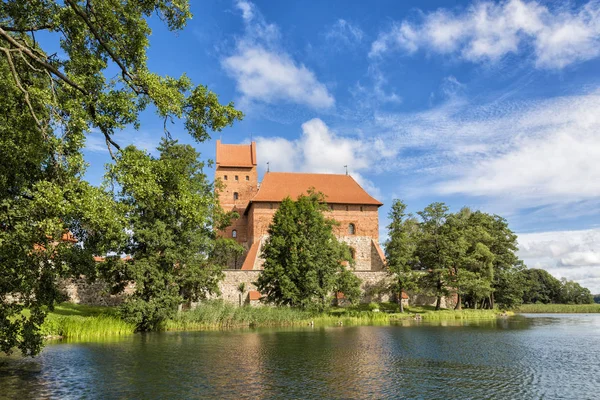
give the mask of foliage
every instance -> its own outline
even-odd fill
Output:
[[[128,125],[139,126],[139,113],[151,106],[166,123],[182,117],[188,131],[198,141],[206,140],[210,131],[219,131],[243,115],[230,104],[221,105],[216,95],[203,86],[196,86],[184,75],[178,78],[157,75],[148,69],[146,53],[151,32],[147,20],[155,13],[173,32],[182,29],[191,16],[187,0],[123,1],[94,0],[88,1],[67,0],[62,2],[6,0],[0,4],[0,151],[0,267],[0,348],[6,353],[16,346],[25,354],[36,355],[41,349],[40,327],[47,311],[57,300],[56,279],[84,273],[94,279],[93,255],[116,249],[123,238],[123,212],[105,192],[82,181],[85,165],[81,150],[89,133],[102,135],[114,160],[123,156],[114,138],[114,133]],[[69,231],[78,240],[77,246],[60,239]],[[41,47],[35,36],[43,36],[46,49]],[[28,317],[22,315],[23,308],[31,310]]]
[[[449,274],[449,266],[447,262],[453,262],[450,252],[453,247],[450,236],[446,234],[450,231],[443,228],[449,215],[447,206],[442,203],[433,203],[417,214],[421,217],[419,241],[416,250],[416,254],[420,262],[420,267],[427,272],[421,281],[421,285],[425,286],[429,290],[437,297],[436,309],[440,310],[441,297],[450,294],[447,285],[447,281]]]
[[[232,246],[231,241],[216,240],[214,228],[223,214],[220,208],[212,186],[203,172],[203,163],[198,160],[199,155],[190,145],[180,145],[175,140],[163,139],[158,149],[160,156],[156,158],[131,146],[118,155],[117,163],[109,167],[108,173],[109,183],[120,188],[116,196],[128,215],[127,230],[132,234],[121,252],[131,255],[131,259],[125,262],[105,263],[105,275],[111,277],[118,288],[125,282],[132,281],[136,283],[135,291],[122,307],[122,314],[126,320],[136,323],[138,331],[156,330],[163,321],[173,316],[181,301],[198,301],[218,292],[218,281],[223,278],[222,268],[226,267],[226,254]]]
[[[525,289],[523,297],[523,303],[541,303],[545,304],[550,303],[560,303],[561,286],[561,282],[545,270],[541,269],[526,269],[522,271],[525,282]]]
[[[562,278],[561,281],[560,302],[564,304],[590,304],[594,302],[594,300],[589,289],[582,287],[579,283]]]
[[[402,295],[402,291],[412,290],[416,288],[418,275],[413,271],[418,265],[418,258],[416,254],[417,249],[419,229],[418,222],[412,216],[405,213],[406,205],[400,200],[395,200],[388,215],[391,221],[388,227],[388,239],[385,245],[386,264],[389,272],[393,278],[393,290],[397,295],[397,299],[400,306],[400,312],[403,312]]]
[[[331,294],[336,290],[342,290],[351,299],[355,295],[359,281],[351,278],[345,271],[344,261],[352,267],[353,261],[348,246],[338,241],[333,234],[332,229],[334,221],[326,218],[323,213],[327,208],[322,194],[310,192],[294,201],[289,198],[284,199],[274,216],[268,232],[269,236],[263,249],[264,269],[257,282],[257,288],[265,297],[267,301],[279,305],[287,305],[295,307],[324,309],[331,302]]]
[[[515,310],[521,313],[600,313],[600,305],[596,304],[541,304],[523,304],[516,308]]]

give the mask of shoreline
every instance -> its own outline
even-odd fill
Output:
[[[313,312],[282,307],[237,307],[231,304],[217,301],[203,304],[192,310],[185,311],[166,321],[160,331],[169,332],[234,330],[243,329],[312,326],[317,327],[387,325],[416,322],[492,320],[522,314],[581,314],[600,313],[600,304],[584,305],[534,304],[521,306],[511,311],[471,309],[456,310],[446,309],[436,311],[431,307],[406,307],[404,313],[397,312],[397,305],[390,303],[381,303],[376,310],[373,304],[362,304],[355,307],[340,308],[335,307],[323,312]],[[53,312],[49,312],[46,320],[42,327],[45,340],[100,340],[105,338],[131,335],[135,333],[135,325],[119,318],[116,307],[96,307],[66,303],[57,306]]]

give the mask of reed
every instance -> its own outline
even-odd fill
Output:
[[[135,325],[124,321],[118,317],[115,309],[110,307],[95,307],[63,303],[55,307],[53,311],[49,312],[44,323],[41,328],[43,334],[48,337],[57,337],[82,340],[103,338],[113,336],[122,336],[134,333]]]
[[[522,313],[600,313],[600,304],[581,304],[577,305],[573,304],[523,304],[516,309],[517,312]]]

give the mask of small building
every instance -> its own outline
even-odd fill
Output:
[[[355,271],[384,271],[384,255],[379,243],[379,229],[378,210],[383,204],[367,193],[350,175],[334,174],[266,172],[260,184],[258,180],[256,148],[256,143],[241,145],[223,144],[217,139],[216,150],[216,179],[222,185],[218,189],[219,201],[225,211],[236,211],[241,216],[220,235],[232,238],[245,247],[246,252],[241,259],[233,261],[232,269],[253,270],[261,270],[264,261],[260,257],[261,249],[268,235],[268,229],[274,214],[285,197],[295,199],[312,188],[323,193],[330,210],[328,217],[340,222],[334,232],[337,238],[349,245],[356,263]]]

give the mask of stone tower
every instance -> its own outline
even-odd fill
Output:
[[[222,144],[220,140],[216,141],[216,166],[215,179],[221,182],[223,187],[218,191],[219,199],[222,208],[226,211],[237,211],[241,218],[234,221],[231,226],[220,234],[224,237],[233,238],[247,249],[249,245],[248,240],[248,219],[245,211],[250,201],[256,194],[258,190],[258,180],[255,141],[247,145],[240,145]]]

